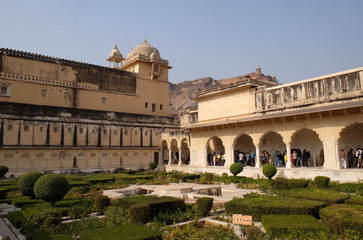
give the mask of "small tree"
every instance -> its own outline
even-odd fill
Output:
[[[145,224],[151,220],[151,209],[149,205],[147,204],[137,204],[133,205],[128,208],[128,212],[129,218],[132,223],[143,223]]]
[[[149,163],[149,167],[151,170],[155,170],[157,167],[157,163],[153,162],[151,162]]]
[[[29,197],[33,198],[35,197],[34,190],[34,185],[39,178],[40,177],[42,176],[42,173],[38,172],[29,172],[20,176],[19,180],[18,181],[18,189],[22,194],[26,196],[31,196]]]
[[[234,163],[232,164],[231,164],[230,168],[230,172],[236,177],[237,175],[243,171],[243,164],[241,163]]]
[[[0,179],[4,177],[9,170],[7,166],[1,165],[0,166]]]
[[[277,170],[275,166],[271,164],[267,164],[263,165],[262,171],[265,176],[271,180],[273,176],[277,173]]]
[[[54,203],[62,199],[66,195],[70,188],[69,184],[65,177],[61,176],[62,175],[51,174],[47,174],[42,176],[35,182],[34,189],[35,196],[44,200],[45,201],[50,202],[54,207]]]
[[[110,206],[110,201],[109,197],[102,195],[98,195],[95,199],[95,209],[98,213],[102,213],[104,211],[106,207]]]

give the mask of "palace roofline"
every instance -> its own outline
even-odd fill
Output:
[[[73,67],[80,67],[92,69],[97,69],[99,70],[112,72],[119,73],[130,76],[135,77],[137,76],[137,74],[132,72],[127,71],[114,68],[105,67],[105,66],[98,65],[87,63],[71,60],[55,57],[54,57],[38,54],[11,49],[5,48],[0,48],[0,56],[4,55],[29,59],[39,61],[51,63],[60,64]]]

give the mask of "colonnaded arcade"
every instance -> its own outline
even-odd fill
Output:
[[[162,163],[167,161],[166,169],[190,172],[212,172],[220,174],[229,172],[229,167],[235,160],[236,152],[255,153],[256,157],[254,166],[244,168],[242,175],[252,177],[261,176],[261,165],[260,152],[265,151],[270,153],[272,158],[276,150],[289,153],[298,149],[310,151],[310,161],[309,167],[296,167],[291,164],[291,154],[287,154],[286,167],[279,167],[277,176],[291,178],[307,178],[319,175],[330,176],[333,180],[350,181],[356,181],[363,178],[362,168],[342,168],[340,162],[340,150],[344,148],[345,154],[351,149],[356,150],[363,147],[363,93],[362,89],[363,81],[363,67],[342,72],[288,84],[268,87],[263,83],[247,78],[236,83],[202,92],[195,99],[198,103],[198,122],[191,122],[183,126],[184,132],[162,134],[161,155]],[[219,153],[224,156],[225,162],[216,166],[208,161],[208,156],[212,153]],[[181,156],[190,155],[190,162],[185,166]]]

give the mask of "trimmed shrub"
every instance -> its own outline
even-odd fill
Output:
[[[74,240],[74,238],[68,235],[64,234],[49,234],[43,233],[33,234],[33,239],[40,240]]]
[[[107,224],[112,225],[123,225],[128,223],[128,211],[123,208],[112,206],[110,206],[106,208],[105,213],[105,220]]]
[[[20,208],[25,205],[35,204],[43,202],[43,200],[39,199],[31,199],[30,197],[26,196],[23,197],[15,198],[11,200],[11,204],[15,206],[16,207]]]
[[[293,190],[284,192],[286,196],[298,198],[325,202],[328,206],[337,203],[343,203],[348,199],[351,197],[347,194],[343,194],[333,190],[321,189],[300,189],[298,190]]]
[[[340,192],[353,193],[357,193],[355,194],[359,195],[363,196],[363,183],[340,183],[334,184],[330,183],[330,188],[336,190]]]
[[[310,233],[315,234],[321,232],[329,233],[327,226],[326,226],[318,220],[312,216],[308,215],[262,215],[262,224],[268,235],[270,237],[273,239],[286,239],[283,237],[294,231],[298,231],[301,233]]]
[[[0,166],[0,179],[4,177],[9,170],[7,166],[1,165]]]
[[[38,172],[29,172],[20,176],[18,182],[18,188],[21,193],[26,196],[31,196],[29,197],[33,198],[35,197],[34,190],[34,185],[39,178],[40,177],[42,176],[42,173]]]
[[[54,203],[62,199],[66,195],[70,188],[70,187],[65,177],[61,176],[62,175],[51,174],[47,174],[42,176],[37,180],[37,181],[34,186],[34,192],[36,196],[37,197],[42,199],[45,201],[49,202],[53,205],[55,204]]]
[[[156,169],[157,167],[157,163],[153,162],[150,162],[149,164],[149,168],[152,170]]]
[[[201,177],[201,182],[204,183],[211,183],[213,181],[214,175],[213,173],[203,173]]]
[[[80,233],[80,240],[97,240],[101,239],[114,240],[154,240],[161,239],[161,232],[142,226],[135,224],[126,224],[128,225],[116,226],[106,227],[95,229],[85,230]]]
[[[152,196],[138,195],[140,196],[135,196],[120,198],[116,200],[115,201],[114,205],[127,209],[131,206],[137,204],[147,204],[149,205],[151,209],[151,213],[152,217],[158,216],[159,212],[175,212],[179,209],[183,211],[185,211],[186,207],[186,205],[183,199],[176,198],[170,197],[162,197]]]
[[[105,209],[106,207],[110,206],[110,198],[104,195],[99,195],[95,198],[94,207],[95,205],[95,209],[98,213],[102,213]]]
[[[261,227],[258,227],[254,225],[249,225],[251,226],[247,226],[245,231],[246,235],[246,239],[249,240],[259,240],[267,238],[264,236],[266,235],[261,229]]]
[[[263,164],[262,170],[263,174],[269,179],[271,179],[277,172],[277,170],[275,166],[271,164],[265,164],[264,166]]]
[[[292,179],[276,178],[275,180],[271,182],[271,188],[274,189],[283,190],[290,189],[303,188],[307,188],[309,184],[310,180],[304,179]]]
[[[206,197],[202,197],[204,198],[198,198],[195,206],[197,210],[198,210],[202,217],[203,216],[207,216],[212,208],[214,199],[212,198]]]
[[[278,214],[285,215],[292,215],[296,214],[303,215],[311,215],[319,219],[319,210],[327,205],[323,202],[289,197],[265,197],[249,198],[235,198],[225,203],[225,209],[228,214],[237,214],[252,215],[254,221],[261,221],[261,216],[264,215]]]
[[[0,199],[5,199],[7,195],[7,190],[5,189],[0,189]]]
[[[332,232],[340,234],[344,234],[345,230],[351,230],[356,233],[360,237],[356,239],[363,239],[363,219],[362,215],[363,211],[363,205],[336,204],[320,210],[321,221],[327,225]]]
[[[201,175],[199,174],[193,174],[185,173],[181,175],[180,178],[183,182],[187,182],[189,180],[193,181],[194,180],[200,179],[201,177]]]
[[[329,177],[321,176],[316,176],[314,179],[314,181],[315,185],[319,188],[328,188],[330,180],[330,178]]]
[[[345,200],[345,204],[361,205],[363,205],[363,196],[358,196],[351,198],[346,201]]]
[[[131,222],[134,223],[143,223],[145,224],[151,220],[151,209],[149,205],[147,204],[137,204],[130,206],[128,209],[128,214]]]
[[[7,215],[7,217],[12,224],[17,228],[21,228],[20,227],[22,223],[25,219],[25,218],[21,211],[12,211],[14,212],[9,212]]]
[[[231,164],[230,168],[230,172],[236,177],[237,175],[243,171],[243,164],[241,163],[234,163],[232,164]]]

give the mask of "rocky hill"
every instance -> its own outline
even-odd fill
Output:
[[[216,80],[210,77],[203,78],[190,81],[186,81],[181,83],[174,84],[170,82],[170,97],[171,111],[174,115],[181,111],[188,110],[193,110],[197,109],[197,103],[192,99],[197,96],[200,91],[202,91],[226,85],[233,84],[250,79],[256,80],[260,82],[265,85],[270,86],[279,85],[275,77],[262,74],[261,72],[261,68],[257,67],[255,72],[249,73],[244,75],[231,78]]]

